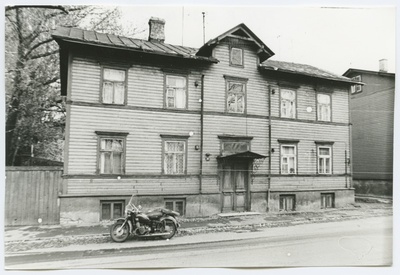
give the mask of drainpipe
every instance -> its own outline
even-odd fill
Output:
[[[349,127],[349,157],[348,155],[349,164],[346,158],[346,168],[348,164],[349,165],[349,169],[350,179],[348,188],[352,188],[353,186],[353,172],[352,145],[352,129],[353,123],[352,125],[351,110],[351,86],[349,87],[348,98],[348,107]],[[347,172],[346,174],[346,180],[347,178]]]
[[[204,132],[204,85],[204,75],[202,75],[201,78],[201,97],[200,101],[201,104],[200,117],[200,159],[199,188],[199,194],[202,194],[202,187],[203,167],[203,142],[204,136],[203,138]]]
[[[268,159],[268,178],[267,201],[267,212],[271,211],[270,210],[270,198],[271,178],[271,135],[272,131],[271,124],[271,87],[272,86],[268,85],[268,152],[269,150]]]

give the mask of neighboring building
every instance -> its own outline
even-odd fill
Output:
[[[353,169],[353,177],[357,193],[370,193],[382,195],[392,195],[393,165],[393,151],[394,117],[395,79],[395,73],[387,73],[387,60],[380,60],[380,71],[372,71],[356,69],[349,69],[343,75],[363,83],[365,85],[356,85],[352,91],[350,105],[352,129]]]
[[[266,60],[275,54],[244,24],[240,24],[197,49],[164,43],[164,20],[151,18],[149,41],[134,39],[72,28],[59,27],[53,35],[60,48],[62,94],[67,96],[66,148],[64,165],[65,189],[60,196],[61,223],[82,221],[89,222],[112,219],[122,215],[124,206],[132,193],[137,194],[137,202],[144,207],[165,206],[179,211],[187,217],[206,216],[222,212],[243,211],[284,211],[317,209],[328,207],[341,207],[354,202],[349,161],[350,151],[349,96],[352,80],[306,65]]]

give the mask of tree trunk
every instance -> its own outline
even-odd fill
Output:
[[[15,136],[15,131],[18,120],[19,114],[19,110],[20,98],[23,92],[21,85],[22,79],[22,73],[24,66],[24,60],[23,43],[24,41],[22,31],[23,28],[22,23],[22,15],[20,9],[16,8],[16,26],[19,31],[18,32],[17,58],[15,70],[15,76],[13,85],[12,96],[6,121],[6,165],[10,166],[14,165],[15,159],[17,152],[17,138],[19,138]]]

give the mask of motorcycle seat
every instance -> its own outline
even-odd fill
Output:
[[[146,214],[150,220],[154,220],[158,219],[163,216],[163,215],[162,211],[153,211],[146,213]]]
[[[169,209],[162,208],[161,211],[163,213],[167,215],[175,216],[179,216],[180,215],[179,212],[174,211]]]

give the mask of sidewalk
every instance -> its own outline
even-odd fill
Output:
[[[310,212],[266,213],[245,213],[239,214],[214,216],[209,218],[185,219],[179,219],[181,226],[177,234],[174,238],[174,243],[183,243],[177,239],[183,236],[220,232],[232,232],[236,233],[257,231],[261,228],[282,227],[311,223],[329,222],[392,215],[392,204],[379,202],[377,203],[365,203],[361,202],[347,208],[337,209],[328,209]],[[109,224],[102,225],[92,225],[62,226],[58,225],[46,226],[6,227],[4,234],[6,255],[13,255],[31,252],[70,251],[88,249],[87,245],[98,244],[110,244],[112,242],[109,236]],[[159,241],[137,241],[134,246],[147,246],[160,245]],[[113,243],[116,248],[132,247],[132,241],[127,241],[126,245]],[[223,240],[226,234],[220,234],[219,239]],[[106,246],[100,245],[98,249],[104,248]],[[200,235],[199,241],[202,239]]]

